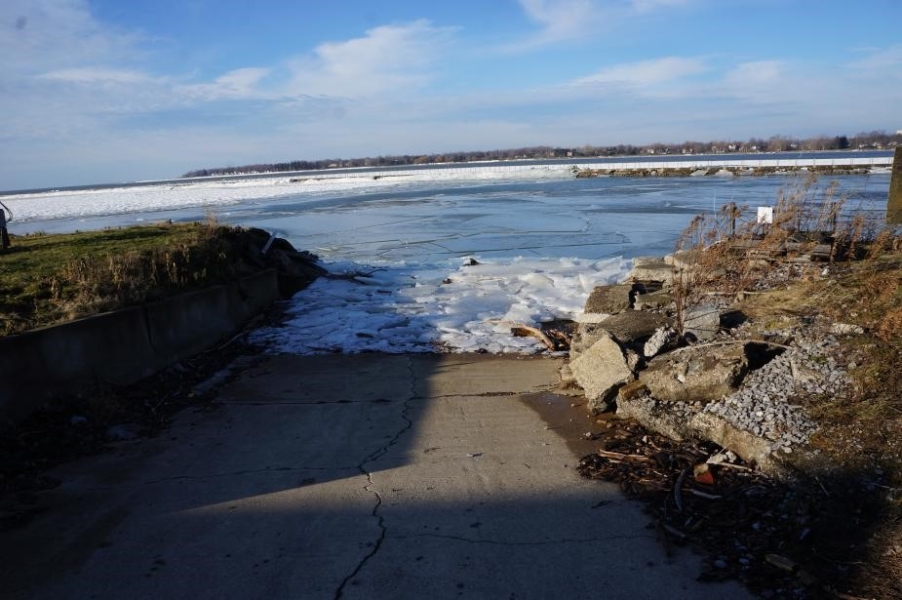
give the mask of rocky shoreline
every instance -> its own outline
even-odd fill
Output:
[[[575,178],[616,177],[684,177],[727,176],[758,176],[800,174],[813,174],[830,176],[851,175],[867,175],[878,172],[887,172],[887,168],[864,165],[857,166],[849,165],[813,165],[809,166],[760,166],[756,167],[736,166],[719,166],[704,168],[663,167],[647,168],[643,167],[631,168],[609,169],[574,168]]]
[[[569,364],[562,369],[562,385],[572,393],[585,395],[590,413],[597,415],[611,410],[620,417],[633,419],[649,429],[677,440],[695,439],[713,442],[767,473],[780,476],[817,464],[819,452],[808,443],[818,427],[796,400],[802,396],[845,394],[851,383],[846,370],[856,365],[836,359],[840,336],[865,333],[860,327],[813,318],[787,323],[785,327],[764,328],[750,321],[730,299],[721,298],[677,312],[672,281],[681,266],[679,257],[638,258],[623,284],[596,287],[587,301],[585,311],[573,337]]]

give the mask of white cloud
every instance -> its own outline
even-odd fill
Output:
[[[727,86],[736,90],[751,90],[773,85],[781,80],[785,69],[783,62],[776,60],[766,60],[741,63],[725,76],[725,82]]]
[[[268,68],[253,68],[249,67],[230,71],[218,77],[211,83],[192,84],[176,86],[173,91],[187,99],[199,101],[212,101],[224,99],[241,99],[262,98],[267,95],[260,87],[260,83],[273,71]]]
[[[590,0],[519,0],[521,7],[530,19],[543,27],[543,38],[550,41],[570,37],[582,35],[599,17],[600,7],[597,2]]]
[[[611,92],[628,92],[647,95],[666,95],[677,91],[673,84],[690,77],[704,73],[709,70],[704,60],[697,58],[673,57],[666,57],[644,61],[620,64],[608,67],[592,75],[578,79],[572,84],[577,87],[596,88]]]
[[[143,37],[134,32],[124,32],[98,23],[91,15],[88,4],[85,0],[3,0],[0,4],[0,22],[6,26],[4,32],[0,37],[0,75],[7,77],[32,75],[44,72],[82,66],[87,63],[99,64],[113,60],[127,60],[136,57],[139,53],[137,46]]]
[[[76,67],[48,72],[38,76],[39,79],[53,80],[57,81],[81,84],[102,84],[106,83],[119,84],[131,84],[151,82],[155,79],[145,73],[136,70],[105,67]]]
[[[875,48],[867,50],[869,55],[863,58],[849,63],[847,66],[859,75],[897,78],[902,76],[902,45],[894,45],[886,48]]]
[[[366,36],[346,41],[320,44],[311,55],[294,59],[289,65],[292,75],[288,88],[292,95],[311,95],[359,97],[389,92],[397,93],[406,89],[422,87],[431,80],[435,62],[442,54],[450,40],[453,29],[433,26],[429,21],[420,20],[409,24],[376,27],[367,31]]]
[[[662,8],[668,8],[690,4],[693,0],[517,0],[528,19],[541,26],[538,34],[523,42],[508,46],[506,50],[524,50],[554,42],[579,39],[598,32],[600,28],[610,28],[615,24],[629,18],[650,13]]]

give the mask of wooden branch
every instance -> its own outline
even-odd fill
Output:
[[[556,346],[552,340],[543,332],[540,329],[526,325],[520,324],[516,324],[511,327],[511,334],[517,337],[527,337],[531,336],[540,340],[549,350],[554,351],[556,350]]]
[[[635,460],[654,463],[655,461],[652,459],[643,455],[628,454],[619,453],[600,449],[596,451],[598,455],[606,458],[618,460]]]

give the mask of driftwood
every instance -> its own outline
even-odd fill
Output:
[[[626,454],[603,450],[604,449],[599,449],[596,453],[600,456],[610,459],[623,461],[630,460],[635,460],[653,463],[656,462],[651,458],[643,455],[633,454]]]
[[[511,327],[511,334],[517,337],[534,337],[540,340],[549,350],[554,351],[557,349],[555,344],[544,332],[537,328],[521,324],[517,324]]]

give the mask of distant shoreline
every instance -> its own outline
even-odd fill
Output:
[[[306,177],[326,178],[335,177],[379,176],[400,173],[470,169],[477,173],[479,169],[516,170],[536,168],[590,169],[651,168],[662,163],[673,164],[669,168],[728,166],[747,164],[751,166],[765,166],[775,162],[786,165],[801,166],[808,164],[836,165],[849,163],[879,165],[890,167],[893,159],[893,150],[840,150],[836,151],[731,153],[679,155],[636,155],[616,157],[525,159],[485,160],[481,161],[357,167],[339,167],[323,169],[288,171],[262,171],[192,177],[51,187],[0,191],[0,197],[18,195],[169,185],[181,185],[199,182],[244,181],[255,179],[272,179]]]
[[[752,176],[785,175],[804,173],[833,176],[852,175],[868,175],[874,173],[889,172],[890,166],[856,165],[825,165],[821,166],[762,166],[758,167],[738,166],[718,166],[693,168],[689,167],[667,167],[604,169],[581,169],[575,170],[575,177],[580,178],[611,177],[685,177],[708,176]]]

